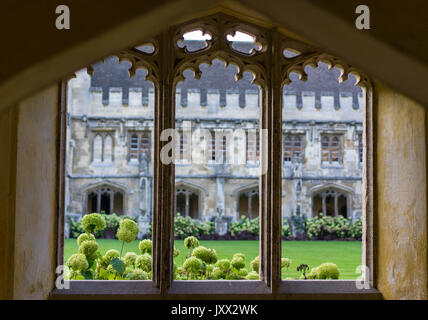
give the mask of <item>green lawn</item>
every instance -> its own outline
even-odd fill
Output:
[[[301,274],[296,271],[296,267],[303,263],[308,264],[311,268],[325,262],[332,262],[336,263],[340,271],[340,279],[356,279],[359,275],[355,273],[356,268],[361,264],[362,249],[361,242],[357,241],[282,241],[282,256],[292,259],[292,265],[286,273],[283,269],[283,278],[288,277],[297,277]],[[229,241],[215,240],[213,241],[200,241],[200,244],[206,247],[216,249],[219,259],[226,258],[231,258],[233,254],[239,252],[246,255],[247,268],[250,269],[249,262],[259,253],[259,242],[250,240],[234,241]],[[120,251],[121,244],[118,240],[98,239],[99,249],[102,254],[111,249],[116,249]],[[65,259],[77,251],[78,247],[75,239],[65,239]],[[182,252],[176,259],[176,264],[181,265],[185,259],[187,253],[182,240],[175,240],[175,246]],[[139,253],[138,246],[139,241],[134,241],[124,246],[124,254],[129,251]]]

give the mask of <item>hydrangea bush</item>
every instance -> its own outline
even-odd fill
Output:
[[[133,220],[125,218],[120,221],[116,236],[122,243],[121,250],[110,249],[103,255],[98,251],[99,247],[94,233],[101,231],[107,226],[102,215],[94,213],[84,216],[82,220],[82,228],[86,231],[77,237],[78,251],[67,260],[66,264],[70,272],[65,274],[65,279],[130,280],[149,280],[152,276],[152,241],[148,239],[140,241],[139,246],[140,255],[130,251],[124,254],[125,245],[135,240],[139,232],[138,224]],[[260,260],[259,255],[249,262],[243,253],[236,253],[229,259],[219,259],[216,250],[201,246],[197,237],[189,236],[184,239],[184,245],[187,250],[186,261],[179,267],[174,261],[174,280],[259,280],[259,275]],[[313,269],[307,276],[304,272],[303,279],[338,279],[340,273],[335,263],[325,263]],[[281,268],[288,270],[293,261],[287,258],[281,258]],[[174,247],[173,256],[177,257],[182,253]],[[247,221],[247,227],[251,228],[251,222]]]
[[[362,233],[362,223],[361,218],[353,223],[351,219],[347,219],[340,215],[335,217],[327,216],[321,214],[317,217],[314,217],[306,220],[306,233],[308,238],[312,240],[322,240],[345,239],[361,239]]]

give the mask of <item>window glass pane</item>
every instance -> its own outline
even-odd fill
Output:
[[[139,145],[139,140],[137,134],[133,134],[131,137],[130,142],[130,159],[138,159]]]
[[[184,72],[185,81],[179,82],[176,89],[187,93],[187,107],[181,107],[181,101],[176,101],[176,131],[179,136],[176,143],[181,159],[184,148],[189,150],[188,162],[177,162],[175,168],[175,220],[174,225],[175,267],[174,280],[221,280],[258,279],[259,231],[259,171],[258,162],[260,150],[259,133],[259,88],[251,83],[253,76],[244,72],[244,79],[235,82],[236,67],[232,65],[226,66],[221,60],[214,60],[211,67],[203,63],[200,67],[203,72],[200,80],[195,79],[189,69]],[[190,241],[192,235],[197,238],[199,246],[194,247]],[[197,92],[201,95],[196,98],[189,96],[189,92]],[[188,129],[188,138],[183,133],[184,127]],[[194,263],[195,270],[189,266]]]
[[[104,162],[112,162],[113,160],[113,141],[111,136],[109,135],[108,134],[105,138],[104,143]]]
[[[129,62],[120,63],[116,57],[109,57],[102,63],[95,64],[92,77],[84,70],[78,71],[75,78],[68,82],[68,96],[67,111],[71,118],[67,124],[65,202],[65,236],[64,247],[65,277],[80,280],[122,280],[126,279],[147,280],[151,279],[151,236],[153,172],[152,159],[153,155],[152,144],[154,88],[151,82],[145,80],[146,70],[140,68],[132,79],[128,76]],[[105,226],[98,231],[83,222],[93,213],[100,214],[97,219],[105,222]],[[130,218],[134,227],[126,240],[118,231],[121,222]],[[82,242],[87,230],[95,239],[96,244]],[[75,261],[88,262],[80,265]],[[142,239],[148,240],[140,246]]]
[[[361,111],[352,109],[353,104],[358,105],[357,99],[362,91],[354,85],[356,79],[353,75],[339,85],[337,79],[341,72],[335,68],[328,70],[327,65],[320,63],[317,68],[305,67],[309,79],[305,83],[293,76],[291,84],[284,86],[284,95],[288,92],[302,92],[303,107],[300,111],[297,105],[293,109],[285,98],[283,101],[283,146],[282,195],[282,279],[290,280],[305,279],[355,279],[361,276],[357,268],[362,262],[362,247],[361,243],[362,231],[362,171],[360,163],[362,159],[362,144],[363,116]],[[316,97],[320,97],[321,109],[315,103]]]
[[[93,152],[93,156],[94,162],[101,162],[102,160],[102,148],[103,141],[101,136],[99,135],[97,135],[94,139]]]

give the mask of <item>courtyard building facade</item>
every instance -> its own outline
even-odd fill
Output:
[[[77,220],[85,214],[95,212],[150,218],[152,214],[153,186],[153,123],[155,90],[153,84],[145,79],[146,71],[141,69],[131,79],[127,73],[127,65],[112,57],[94,66],[92,77],[85,69],[76,73],[76,78],[69,80],[68,101],[66,180],[66,215]],[[194,79],[191,73],[176,87],[176,130],[174,152],[176,182],[175,212],[198,220],[210,220],[220,213],[234,221],[242,217],[255,218],[259,216],[259,184],[261,148],[260,143],[262,135],[259,127],[260,99],[259,88],[251,82],[251,75],[246,73],[241,81],[235,81],[236,68],[231,65],[227,66],[219,60],[214,60],[211,66],[203,65],[201,80]],[[317,69],[308,68],[308,79],[305,83],[292,76],[292,83],[283,87],[282,138],[282,219],[298,214],[312,217],[320,214],[357,219],[361,217],[362,209],[363,98],[361,89],[354,85],[356,79],[349,79],[339,84],[337,80],[340,71],[336,69],[329,70],[322,62]],[[195,132],[203,132],[202,138],[195,138]],[[197,145],[203,152],[194,152]],[[198,157],[207,161],[196,161]]]

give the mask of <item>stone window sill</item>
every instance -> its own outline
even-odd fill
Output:
[[[69,299],[255,299],[259,300],[266,299],[351,299],[378,300],[382,299],[381,293],[375,289],[356,289],[355,281],[345,280],[313,280],[309,281],[299,280],[293,280],[281,281],[275,294],[261,281],[173,281],[166,294],[162,295],[151,281],[131,281],[127,280],[117,281],[99,280],[93,281],[75,280],[70,282],[70,289],[54,289],[50,295],[50,299],[58,300]]]

